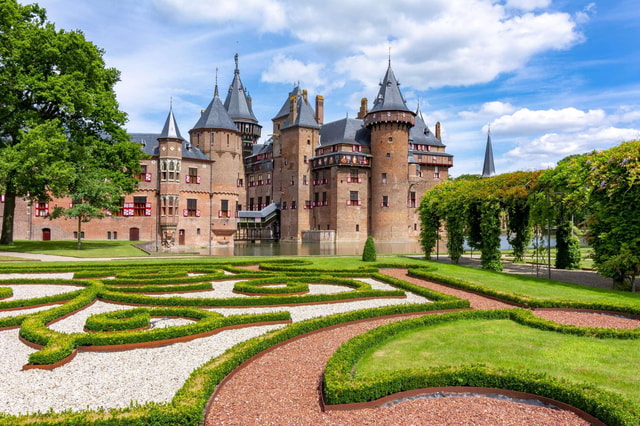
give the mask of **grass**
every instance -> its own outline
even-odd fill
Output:
[[[356,366],[356,378],[375,375],[384,372],[415,368],[420,369],[455,365],[482,364],[496,368],[525,369],[567,379],[574,382],[595,384],[599,387],[625,395],[636,402],[640,402],[640,360],[637,355],[640,351],[640,340],[600,339],[574,336],[530,328],[508,320],[465,320],[403,332],[367,352]]]
[[[533,277],[487,271],[475,268],[433,262],[428,264],[433,267],[435,272],[440,274],[455,277],[488,288],[525,297],[541,300],[564,300],[576,302],[597,303],[604,303],[640,306],[640,294],[627,292],[596,288]]]
[[[76,247],[78,242],[74,241],[15,241],[13,245],[0,245],[0,251],[65,256],[80,258],[122,257],[137,256],[147,256],[145,252],[132,245],[133,243],[129,241],[83,241],[83,247],[80,251]]]

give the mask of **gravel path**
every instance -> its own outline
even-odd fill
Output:
[[[408,317],[393,319],[377,319],[318,332],[287,343],[246,364],[218,389],[209,407],[205,425],[234,424],[382,424],[520,425],[539,425],[544,424],[583,425],[590,424],[573,413],[556,409],[485,397],[454,397],[417,399],[375,409],[321,412],[318,387],[326,362],[339,346],[351,338],[381,325]],[[511,308],[511,305],[471,293],[407,276],[404,269],[382,269],[382,273],[444,293],[470,300],[472,307],[476,309],[492,309]],[[640,326],[640,321],[606,315],[566,311],[542,311],[537,314],[562,323],[581,325],[597,316],[599,327],[618,326],[632,328]]]
[[[411,317],[395,318],[376,319],[319,332],[287,343],[248,363],[220,388],[214,397],[206,417],[205,425],[297,425],[374,424],[378,425],[407,424],[508,425],[538,425],[545,424],[584,425],[589,424],[572,413],[553,409],[483,397],[453,397],[438,399],[417,399],[375,409],[321,412],[318,387],[326,361],[342,343],[357,335],[384,324]]]

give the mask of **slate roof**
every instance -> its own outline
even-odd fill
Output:
[[[185,140],[181,135],[171,107],[163,128],[162,133],[157,137],[162,138],[171,138]]]
[[[409,138],[410,143],[419,144],[424,144],[434,146],[445,146],[442,142],[435,137],[426,124],[419,107],[416,112],[415,125],[410,129],[410,133]]]
[[[343,143],[362,145],[370,145],[370,133],[369,129],[365,128],[363,120],[351,118],[347,117],[333,122],[322,125],[320,132],[320,146],[328,146]]]
[[[489,177],[495,175],[495,171],[493,154],[492,147],[490,132],[489,130],[487,138],[484,161],[482,175],[482,177]]]
[[[250,104],[248,100],[247,93],[241,82],[239,69],[238,66],[238,55],[236,52],[235,57],[235,66],[234,77],[223,105],[232,119],[238,121],[248,121],[257,123],[258,121],[253,112]]]
[[[300,85],[296,85],[293,89],[288,95],[284,103],[279,111],[275,117],[273,117],[273,120],[278,120],[276,119],[282,118],[289,115],[290,108],[289,105],[289,100],[292,96],[296,96],[297,98],[302,96],[302,91],[299,86]]]
[[[218,95],[218,88],[216,84],[215,88],[214,97],[206,109],[201,115],[199,119],[192,129],[208,128],[217,129],[224,129],[237,131],[237,126],[230,116]]]
[[[158,138],[162,138],[162,134],[152,133],[131,133],[129,135],[132,141],[136,142],[142,145],[142,148],[145,153],[151,156],[158,156],[159,152],[158,145],[159,147]],[[205,160],[209,160],[209,158],[198,148],[191,145],[186,141],[183,140],[182,145],[182,158]]]
[[[380,84],[380,89],[373,106],[370,112],[387,111],[406,111],[411,112],[408,108],[399,88],[399,84],[392,70],[390,60],[387,71],[383,80]]]
[[[286,119],[281,128],[282,129],[297,126],[310,128],[314,128],[318,129],[320,126],[317,122],[315,117],[315,113],[312,107],[306,102],[304,100],[302,96],[297,96],[296,103],[297,113],[295,118],[295,122],[290,123],[288,118]]]

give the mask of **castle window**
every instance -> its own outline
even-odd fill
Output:
[[[249,209],[251,212],[254,208],[254,199],[255,198],[251,197],[249,199]]]
[[[308,185],[307,176],[308,175],[303,175],[303,185]]]
[[[311,143],[310,139],[307,139],[307,145],[310,145]]]
[[[183,215],[186,217],[198,217],[199,215],[199,211],[197,208],[197,199],[187,199],[187,209],[184,210]]]
[[[291,203],[291,209],[295,209],[297,208],[296,201],[297,200],[292,200]]]
[[[303,160],[305,164],[308,164],[308,159],[306,155],[305,154]]]
[[[392,143],[393,142],[393,138],[391,137],[389,137],[388,140],[389,143]]]
[[[408,207],[413,208],[417,207],[416,206],[416,192],[412,191],[411,191],[409,196],[409,200]]]
[[[361,204],[361,200],[359,200],[359,195],[358,191],[350,191],[349,201],[348,199],[347,201],[347,205],[350,206],[360,206]]]
[[[271,201],[270,196],[266,195],[268,196],[266,196],[265,205],[267,205],[271,204]]]
[[[381,207],[389,207],[389,202],[387,194],[382,197],[382,200]]]
[[[198,176],[198,169],[196,168],[189,168],[188,170],[188,174],[185,179],[186,184],[187,183],[194,184],[200,184],[200,176]]]
[[[360,231],[360,227],[359,224],[356,224],[356,229],[355,227],[356,232],[359,232]]]
[[[288,202],[284,201],[282,203],[282,210],[286,210],[287,208],[287,203]]]
[[[322,192],[322,205],[327,206],[328,204],[327,194],[326,192]]]
[[[264,205],[262,203],[262,197],[258,197],[258,209],[260,209],[264,208]]]
[[[111,231],[109,231],[108,230],[107,235],[108,240],[111,240]]]
[[[221,218],[229,218],[231,217],[231,213],[229,210],[229,204],[228,200],[222,198],[221,203],[221,208],[218,213],[218,217]]]
[[[386,153],[386,157],[387,159],[391,158],[391,154],[390,153]]]
[[[134,212],[133,210],[133,215],[136,216],[143,216],[147,215],[145,214],[147,207],[147,197],[145,196],[136,196],[135,198],[134,196],[133,206]]]
[[[382,173],[381,176],[381,182],[382,184],[386,184],[387,182],[387,173]]]

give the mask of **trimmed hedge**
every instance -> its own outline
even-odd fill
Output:
[[[443,284],[489,296],[531,308],[560,308],[583,309],[611,311],[636,315],[640,315],[640,306],[621,305],[606,303],[582,302],[576,302],[568,300],[540,300],[493,289],[474,283],[464,280],[444,275],[434,272],[428,268],[412,268],[407,272],[410,276],[438,282]]]
[[[208,290],[212,290],[212,284],[209,282],[201,282],[203,283],[178,285],[145,285],[135,286],[131,285],[129,286],[113,286],[109,285],[105,286],[106,290],[127,293],[160,293],[183,292]]]
[[[309,277],[297,278],[277,277],[245,281],[241,281],[234,284],[234,290],[240,292],[247,293],[270,294],[281,294],[305,292],[309,291],[308,284],[330,284],[343,286],[360,291],[371,291],[371,286],[363,281],[344,279],[316,274],[313,278]],[[286,287],[263,287],[274,284],[284,284]]]
[[[136,309],[123,310],[91,315],[85,322],[85,329],[91,331],[117,331],[139,329],[150,326],[151,315],[149,309],[141,308]]]
[[[0,287],[0,300],[3,299],[13,296],[13,292],[12,288],[8,287]]]
[[[427,316],[386,325],[353,338],[338,349],[327,363],[323,380],[325,401],[329,404],[340,404],[371,401],[403,391],[433,387],[460,386],[472,386],[505,389],[530,393],[561,401],[580,409],[611,425],[627,425],[640,423],[640,405],[622,397],[618,394],[583,384],[577,384],[524,370],[514,371],[501,369],[497,370],[483,366],[474,365],[424,369],[403,370],[379,374],[375,377],[353,379],[353,369],[364,353],[371,348],[379,345],[403,331],[453,321],[475,319],[510,319],[522,324],[540,326],[543,322],[552,323],[549,321],[536,319],[530,312],[518,309],[510,310],[469,311],[433,316]],[[565,332],[565,327],[554,324],[554,331]]]

